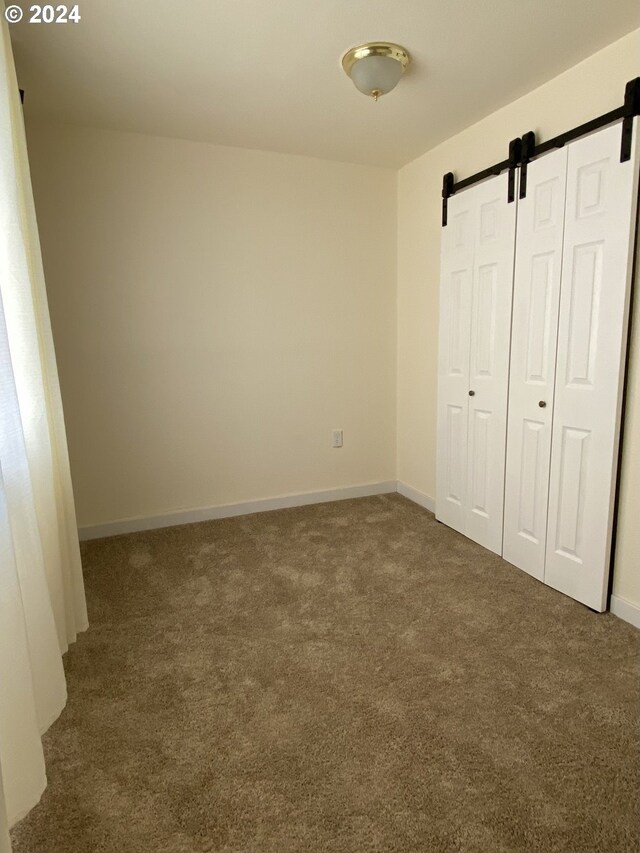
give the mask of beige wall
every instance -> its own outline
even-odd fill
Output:
[[[389,170],[100,130],[28,124],[31,165],[67,427],[79,524],[84,527],[127,518],[395,479],[396,279],[396,173]],[[344,448],[335,451],[330,444],[332,428],[344,428]]]
[[[640,74],[640,30],[637,30],[522,98],[491,115],[400,170],[398,184],[398,480],[428,496],[435,497],[437,357],[440,226],[440,196],[443,173],[453,170],[458,180],[506,157],[508,140],[533,129],[542,141],[622,104],[625,83]],[[640,298],[636,300],[636,317],[627,414],[618,549],[614,577],[614,593],[640,606],[640,384]]]

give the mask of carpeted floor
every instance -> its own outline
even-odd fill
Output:
[[[599,615],[547,588],[439,523],[428,513],[398,495],[390,495],[203,523],[91,542],[82,546],[92,627],[65,656],[70,702],[45,738],[49,785],[40,805],[13,831],[15,853],[197,853],[204,851],[258,853],[392,851],[510,851],[637,851],[640,841],[639,632],[611,615]]]

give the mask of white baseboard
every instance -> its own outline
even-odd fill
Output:
[[[203,521],[225,518],[254,513],[361,497],[365,497],[396,492],[396,481],[381,482],[313,492],[302,493],[257,500],[241,503],[187,510],[181,510],[157,516],[128,518],[93,526],[79,527],[79,539],[83,541],[129,533]]]
[[[640,629],[640,607],[621,597],[616,595],[611,595],[610,604],[610,610],[612,614]]]
[[[397,481],[397,492],[412,501],[433,513],[435,513],[435,499],[400,481]]]

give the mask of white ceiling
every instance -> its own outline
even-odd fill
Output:
[[[26,89],[26,115],[82,124],[391,167],[404,164],[475,121],[553,77],[640,24],[638,0],[317,0],[78,0],[82,17],[80,24],[22,24],[10,26],[21,87]],[[414,61],[396,90],[376,103],[359,93],[340,68],[340,57],[350,46],[369,40],[391,40],[406,46]],[[16,0],[27,10],[27,0]]]

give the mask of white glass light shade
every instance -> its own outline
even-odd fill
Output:
[[[342,58],[342,66],[346,74],[350,76],[359,91],[376,99],[394,89],[407,66],[410,62],[410,56],[407,50],[400,45],[389,42],[369,42],[349,49]]]
[[[371,55],[358,59],[353,65],[350,72],[351,78],[359,91],[368,96],[385,95],[396,87],[404,71],[403,65],[398,61],[390,56]]]

